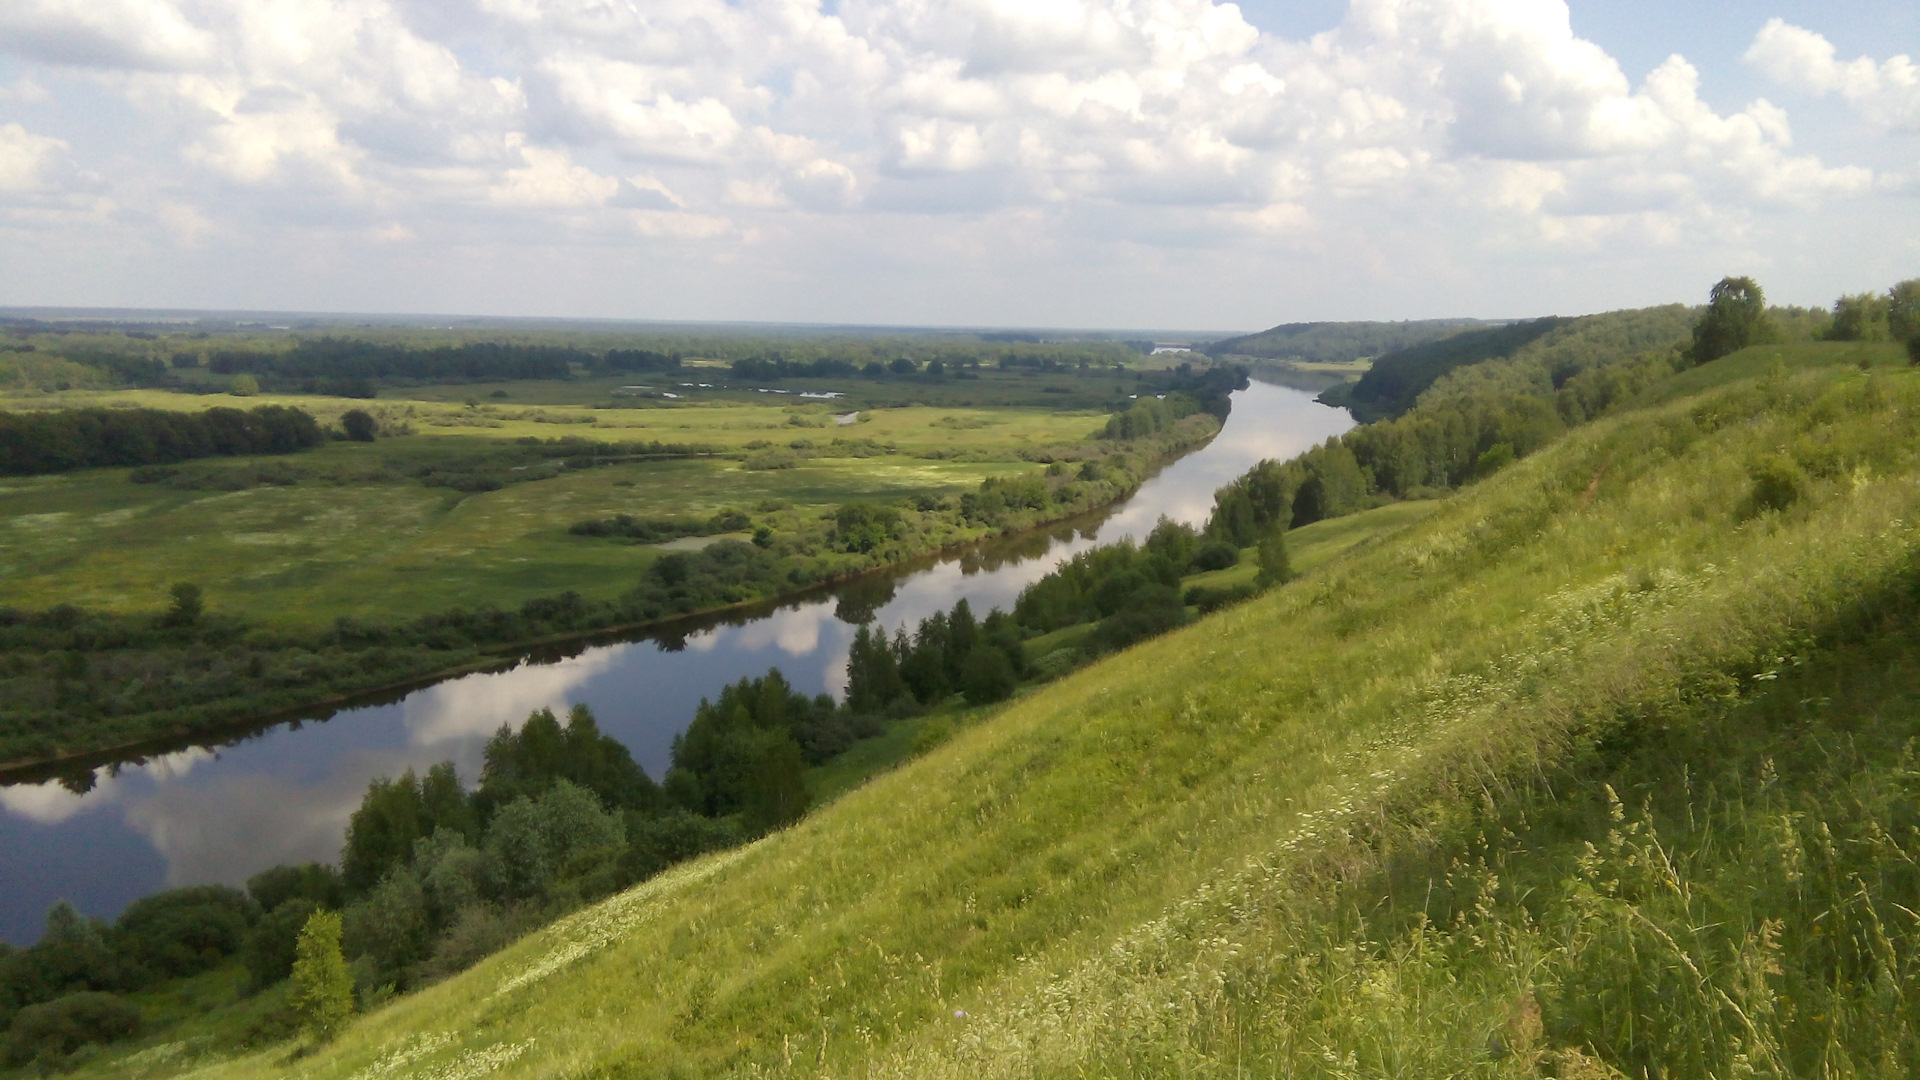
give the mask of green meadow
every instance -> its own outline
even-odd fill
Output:
[[[1900,904],[1920,878],[1915,751],[1920,589],[1920,374],[1900,368],[1894,346],[1759,348],[1705,366],[1438,503],[1398,505],[1291,535],[1299,580],[1035,689],[1000,709],[935,717],[950,737],[907,732],[865,764],[876,773],[792,827],[743,848],[693,861],[541,930],[449,981],[373,1009],[327,1047],[236,1050],[219,1039],[155,1036],[135,1055],[93,1059],[85,1076],[245,1078],[792,1076],[929,1077],[1555,1077],[1912,1076],[1920,1065],[1920,917]]]
[[[989,477],[1040,471],[1020,454],[1050,446],[1081,444],[1106,422],[1098,412],[914,407],[862,412],[856,421],[839,425],[827,407],[736,404],[621,410],[507,407],[262,395],[243,399],[193,397],[160,391],[72,392],[8,401],[14,407],[136,406],[150,408],[203,408],[211,404],[290,404],[333,424],[348,408],[368,408],[397,434],[366,443],[338,442],[288,458],[228,459],[195,467],[220,470],[284,464],[310,475],[291,485],[262,484],[235,491],[184,490],[129,481],[130,470],[114,469],[0,481],[0,604],[42,608],[62,603],[121,611],[160,608],[173,581],[198,581],[214,609],[268,622],[325,622],[337,616],[408,616],[486,600],[505,607],[570,589],[592,598],[621,593],[662,550],[569,536],[573,522],[616,515],[677,519],[760,509],[798,527],[849,501],[955,496]],[[454,461],[507,440],[567,436],[617,443],[702,444],[736,457],[615,464],[472,493],[422,485],[396,473],[423,461]],[[786,452],[786,468],[754,468],[743,458],[762,451]]]

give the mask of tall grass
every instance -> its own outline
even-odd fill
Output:
[[[1915,1057],[1905,986],[1916,940],[1913,861],[1912,715],[1914,527],[1920,519],[1920,378],[1822,367],[1743,380],[1586,427],[1449,501],[1428,518],[1272,594],[1062,679],[782,833],[575,916],[450,981],[367,1016],[325,1053],[292,1062],[282,1048],[204,1068],[203,1076],[372,1077],[398,1053],[418,1075],[614,1076],[793,1075],[1036,1077],[1073,1075],[1536,1076],[1908,1075]],[[1755,507],[1752,467],[1789,458],[1804,480],[1784,510]]]

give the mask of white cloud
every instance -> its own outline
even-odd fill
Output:
[[[1700,72],[1676,55],[1635,82],[1603,48],[1576,35],[1562,0],[1355,0],[1341,25],[1306,42],[1261,35],[1235,6],[1203,0],[845,0],[830,14],[814,0],[475,0],[437,5],[414,0],[23,0],[0,9],[0,46],[25,61],[18,85],[61,97],[79,80],[122,101],[147,134],[135,160],[82,124],[0,124],[0,191],[33,193],[29,225],[145,232],[153,243],[207,248],[265,235],[305,243],[331,230],[343,244],[432,258],[489,249],[495,265],[548,265],[506,254],[533,245],[636,246],[692,289],[698,265],[750,266],[767,284],[820,279],[789,268],[831,252],[893,280],[902,260],[924,260],[925,296],[953,295],[951,273],[980,274],[1033,258],[1074,266],[1148,249],[1341,259],[1357,280],[1378,279],[1384,267],[1511,257],[1633,257],[1753,235],[1752,222],[1898,188],[1900,180],[1796,150],[1787,112],[1765,101],[1717,110],[1702,97]],[[1913,128],[1920,113],[1915,67],[1905,59],[1837,61],[1824,37],[1774,20],[1761,30],[1747,59],[1783,85],[1842,96],[1882,129]]]
[[[526,163],[525,167],[508,171],[500,183],[490,190],[489,197],[495,203],[508,206],[542,208],[581,208],[603,205],[618,192],[621,183],[617,178],[602,176],[583,166],[573,164],[567,152],[520,145],[520,138],[514,135],[511,139]]]
[[[1906,54],[1897,55],[1879,64],[1866,56],[1845,62],[1836,60],[1836,49],[1824,36],[1774,18],[1765,24],[1744,56],[1747,61],[1777,83],[1816,95],[1837,93],[1870,121],[1890,129],[1909,132],[1920,130],[1920,70]]]
[[[32,133],[16,123],[0,124],[0,193],[37,191],[54,187],[65,164],[69,144],[62,140]]]
[[[206,61],[218,48],[212,36],[189,23],[176,6],[163,0],[11,0],[0,8],[0,51],[54,64],[101,68],[168,70],[189,68]]]

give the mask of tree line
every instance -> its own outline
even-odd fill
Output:
[[[269,405],[246,410],[218,407],[195,413],[148,409],[88,409],[0,413],[0,475],[33,475],[99,467],[157,465],[215,456],[285,454],[323,444],[326,435],[312,416],[296,408]]]

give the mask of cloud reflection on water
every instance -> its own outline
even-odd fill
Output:
[[[509,671],[470,675],[433,686],[409,696],[404,703],[404,720],[413,746],[431,746],[455,740],[491,736],[503,723],[517,730],[532,712],[548,707],[563,715],[576,698],[575,691],[583,684],[614,667],[633,644],[597,647],[553,663],[522,663]]]

